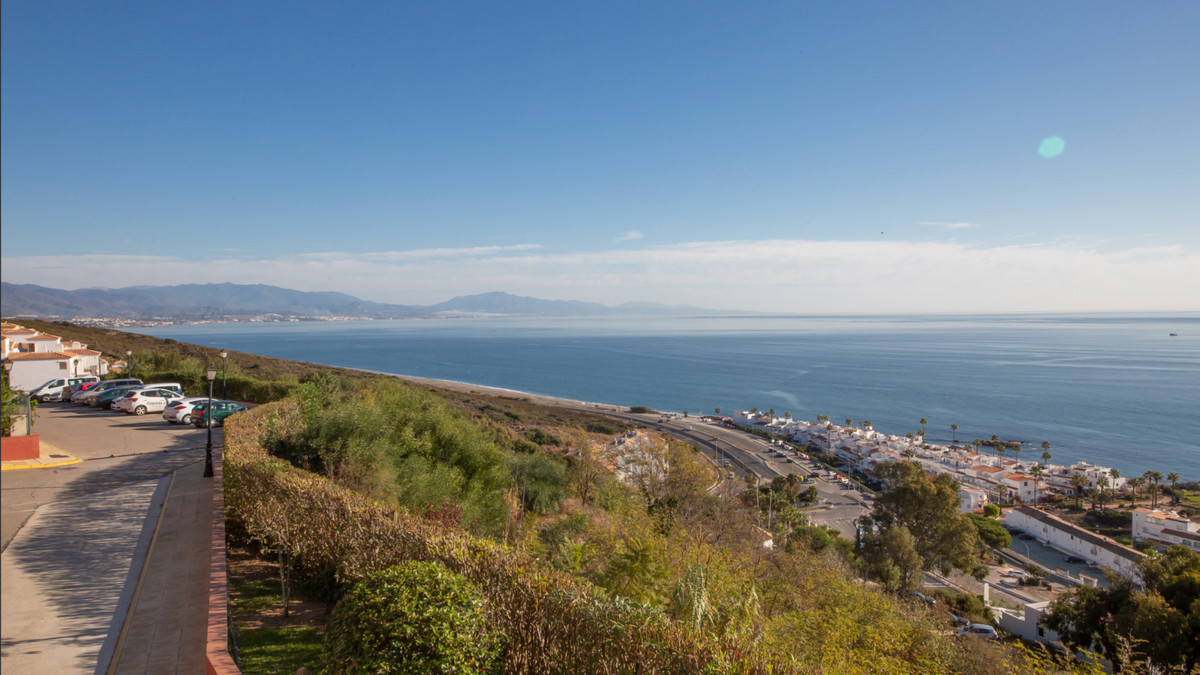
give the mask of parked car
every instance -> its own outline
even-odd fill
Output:
[[[71,402],[74,395],[83,391],[86,391],[99,384],[99,380],[97,377],[94,381],[82,382],[63,388],[60,400],[67,403]]]
[[[140,416],[150,412],[160,412],[172,403],[183,398],[181,394],[173,390],[147,387],[133,390],[123,397],[115,402],[113,407],[126,413]]]
[[[103,409],[111,409],[114,402],[140,387],[134,386],[127,386],[125,387],[116,387],[100,392],[93,398],[87,398],[88,406],[97,407]]]
[[[207,397],[193,397],[177,399],[168,403],[162,412],[163,419],[172,424],[191,424],[193,408],[200,403],[207,403]]]
[[[973,623],[956,630],[956,635],[963,636],[970,635],[988,639],[996,639],[998,635],[994,627],[988,624]]]
[[[207,401],[197,404],[194,408],[192,414],[192,422],[195,427],[214,426],[223,426],[224,420],[234,413],[247,410],[247,406],[233,401],[219,400],[214,400],[211,405],[211,410]]]
[[[115,388],[133,386],[142,386],[143,382],[139,379],[135,378],[123,378],[103,381],[83,392],[78,393],[72,397],[72,402],[93,406],[95,405],[94,399],[104,392]]]
[[[41,402],[60,400],[64,389],[71,386],[87,382],[98,382],[100,377],[94,376],[77,376],[79,377],[62,378],[50,380],[37,387],[30,392],[31,397]]]
[[[1073,555],[1069,555],[1064,558],[1067,563],[1086,564],[1087,561],[1083,558],[1078,556]]]
[[[1018,539],[1025,540],[1033,540],[1037,537],[1029,533],[1022,533],[1018,535]]]
[[[183,388],[181,384],[173,382],[157,382],[155,383],[147,383],[143,385],[146,388],[151,388],[169,390],[182,395],[183,391]]]

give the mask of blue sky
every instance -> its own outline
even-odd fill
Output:
[[[6,2],[2,7],[2,280],[67,288],[233,281],[346,292],[375,301],[424,304],[494,289],[542,297],[606,302],[652,301],[793,312],[1200,310],[1200,2],[930,3],[426,3],[123,3]],[[1046,159],[1037,150],[1048,137],[1062,138],[1062,154]]]

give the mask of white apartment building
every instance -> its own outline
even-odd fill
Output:
[[[1200,552],[1200,524],[1181,516],[1177,512],[1160,509],[1152,510],[1142,507],[1133,510],[1132,537],[1135,541],[1147,539],[1168,545],[1177,544],[1184,546],[1194,551]]]
[[[1031,507],[1023,506],[1010,510],[1005,517],[1005,523],[1012,528],[1034,535],[1038,540],[1066,553],[1078,556],[1090,563],[1109,568],[1119,575],[1137,583],[1142,582],[1136,565],[1145,555],[1131,548],[1124,546],[1113,540],[1096,534]]]

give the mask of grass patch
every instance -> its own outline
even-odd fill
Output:
[[[263,628],[239,631],[238,638],[242,667],[245,675],[292,673],[301,667],[306,667],[315,672],[323,644],[323,633],[312,626],[290,626],[281,628]]]
[[[325,627],[328,621],[329,605],[312,600],[300,589],[293,590],[288,616],[283,616],[283,600],[276,566],[272,560],[250,547],[230,541],[227,558],[231,609],[233,616],[240,661],[245,675],[272,675],[293,673],[302,666],[316,672],[323,646]]]

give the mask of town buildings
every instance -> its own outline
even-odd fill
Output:
[[[1200,553],[1200,524],[1182,516],[1176,512],[1162,509],[1143,508],[1134,509],[1132,516],[1132,537],[1135,541],[1150,540],[1166,545],[1178,544]]]
[[[9,385],[13,389],[28,392],[50,380],[85,375],[102,375],[108,373],[108,363],[101,358],[101,352],[89,349],[86,345],[76,341],[64,342],[60,337],[43,333],[11,323],[6,322],[0,325],[3,358],[12,362]]]

